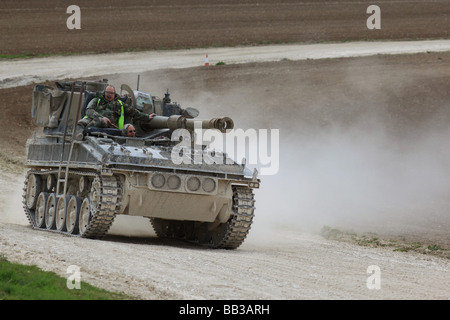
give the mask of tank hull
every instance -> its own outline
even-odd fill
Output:
[[[26,214],[34,228],[90,238],[101,238],[107,233],[117,214],[146,217],[150,219],[153,227],[159,236],[178,238],[217,248],[236,249],[244,240],[250,228],[255,208],[252,188],[257,182],[243,175],[243,167],[237,164],[212,166],[204,164],[174,165],[170,158],[171,148],[154,147],[143,144],[138,146],[134,140],[131,144],[115,144],[107,138],[88,137],[82,142],[75,141],[71,150],[62,144],[59,137],[41,136],[28,140],[28,153],[26,165],[29,169],[25,182],[23,201]],[[47,199],[51,195],[53,200],[55,213],[64,212],[54,219],[60,223],[39,223],[50,215],[47,202],[42,205],[32,203],[40,197]],[[58,171],[60,176],[67,180],[66,196],[56,196]],[[69,221],[70,206],[78,202],[78,208],[73,209],[78,216]],[[239,206],[240,197],[250,197]],[[86,212],[83,219],[83,200]],[[225,237],[233,240],[226,242]]]

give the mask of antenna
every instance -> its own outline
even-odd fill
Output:
[[[168,103],[170,103],[171,102],[169,90],[168,88],[167,91],[165,94],[165,99],[164,97],[163,102]]]

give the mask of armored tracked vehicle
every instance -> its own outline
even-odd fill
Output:
[[[255,209],[254,189],[260,185],[256,170],[252,173],[242,164],[238,164],[219,151],[207,153],[208,145],[194,146],[195,139],[189,140],[184,133],[174,140],[172,135],[180,129],[192,133],[196,126],[226,132],[234,126],[233,121],[228,117],[196,121],[198,110],[192,108],[182,109],[180,105],[171,101],[169,92],[161,99],[148,93],[135,90],[126,85],[121,85],[121,91],[127,91],[120,99],[145,113],[158,114],[151,121],[132,124],[136,127],[137,137],[128,137],[119,129],[107,129],[87,128],[80,138],[76,124],[85,114],[85,108],[91,99],[102,94],[108,84],[107,80],[94,81],[57,81],[54,86],[36,85],[33,91],[32,116],[34,123],[42,129],[27,141],[27,172],[24,185],[23,204],[26,216],[33,228],[86,238],[99,239],[106,235],[117,214],[148,217],[157,236],[182,239],[213,248],[235,249],[241,245],[249,232]],[[224,160],[212,163],[189,161],[174,161],[174,155],[179,159],[194,159],[199,152]],[[192,148],[178,148],[184,138],[183,147],[191,144]]]

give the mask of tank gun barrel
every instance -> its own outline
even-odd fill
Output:
[[[151,129],[163,129],[168,128],[172,130],[180,129],[182,128],[186,128],[186,119],[184,116],[178,115],[173,115],[169,117],[163,116],[155,116],[150,122],[147,126]]]
[[[217,129],[225,133],[229,129],[234,129],[234,123],[232,119],[228,117],[207,119],[187,119],[183,116],[179,115],[173,115],[169,117],[163,116],[156,116],[152,119],[150,123],[145,125],[146,128],[151,129],[160,129],[169,128],[170,130],[183,129],[187,129],[193,131],[197,128],[206,129]]]
[[[187,119],[186,122],[186,129],[190,130],[194,130],[196,128],[196,124],[201,123],[201,128],[204,129],[217,129],[224,133],[228,130],[234,128],[234,123],[232,119],[228,117],[223,117],[224,118],[201,119],[203,120],[195,119]]]

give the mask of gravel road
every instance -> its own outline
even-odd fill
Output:
[[[30,83],[65,78],[81,78],[113,73],[140,73],[153,70],[172,68],[184,68],[200,66],[204,65],[207,53],[210,65],[222,62],[229,64],[236,64],[254,62],[281,61],[285,59],[294,61],[301,60],[369,56],[379,54],[408,54],[424,52],[441,52],[450,50],[450,40],[428,40],[424,41],[361,42],[299,45],[280,45],[230,48],[217,48],[182,50],[141,52],[92,55],[52,57],[27,59],[19,59],[8,61],[0,61],[0,88],[5,88],[30,84]]]
[[[448,288],[450,265],[448,260],[419,254],[397,252],[383,248],[368,248],[341,242],[325,240],[321,236],[288,228],[259,231],[257,224],[244,244],[236,251],[203,249],[183,242],[162,240],[152,235],[150,223],[143,220],[129,221],[134,225],[148,223],[148,231],[145,235],[144,228],[140,228],[140,237],[127,237],[126,219],[121,219],[111,234],[101,241],[70,237],[31,229],[27,224],[19,204],[17,192],[2,190],[0,201],[8,210],[0,215],[0,253],[12,261],[36,265],[44,270],[53,271],[67,278],[67,268],[72,265],[80,266],[81,280],[102,288],[122,292],[141,299],[342,299],[450,299]],[[6,175],[1,183],[17,190],[23,185],[15,175]],[[374,275],[368,268],[374,266],[379,267],[379,282],[374,282],[369,278]],[[376,283],[380,285],[378,289],[371,286]]]

